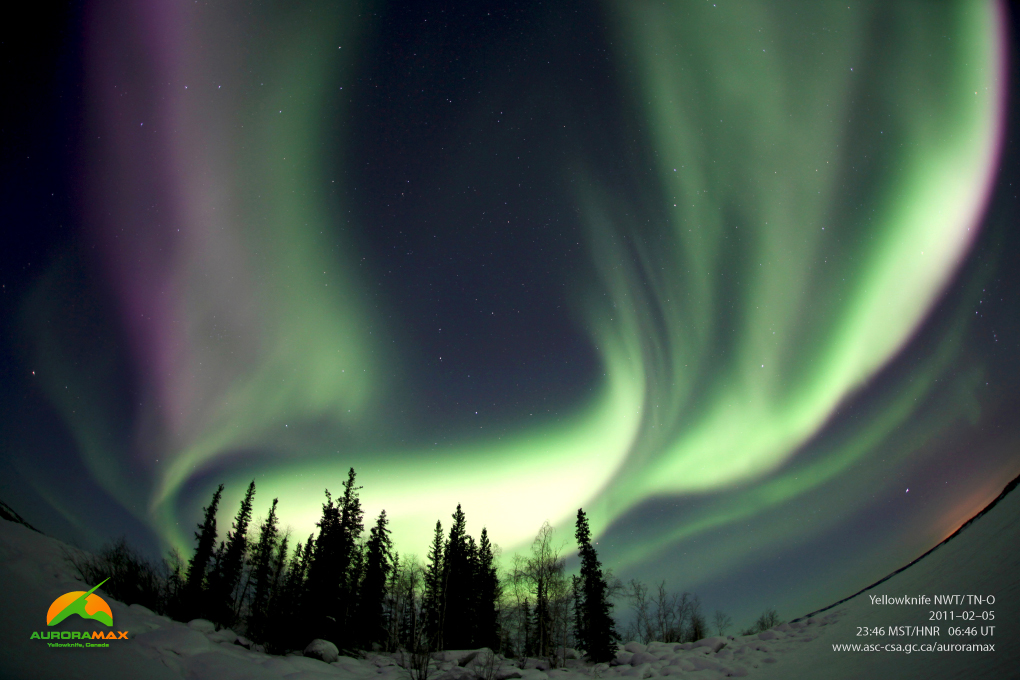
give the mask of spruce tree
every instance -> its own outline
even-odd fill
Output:
[[[220,484],[215,492],[209,505],[204,508],[204,519],[202,524],[198,525],[199,531],[195,533],[197,544],[196,551],[189,563],[188,571],[184,588],[183,603],[187,618],[192,618],[200,612],[201,607],[202,593],[206,585],[206,578],[213,555],[217,537],[216,516],[224,485]]]
[[[423,610],[426,644],[431,650],[444,649],[442,633],[443,625],[443,564],[444,560],[443,533],[441,522],[437,520],[434,532],[433,540],[427,555],[429,561],[426,569],[423,602]]]
[[[295,648],[308,641],[302,638],[307,628],[302,624],[305,614],[304,603],[305,581],[313,551],[314,541],[314,534],[310,534],[304,545],[299,542],[288,567],[281,594],[277,600],[274,617],[278,623],[279,639],[278,646],[284,650]]]
[[[379,516],[375,525],[371,530],[366,546],[364,577],[361,582],[357,612],[355,618],[360,642],[363,649],[372,649],[373,643],[379,643],[386,639],[386,628],[383,613],[383,608],[387,581],[392,566],[390,530],[387,528],[388,520],[384,509]]]
[[[571,575],[571,593],[573,602],[574,632],[575,644],[579,644],[585,637],[585,628],[583,616],[582,598],[583,588],[581,578],[577,575]]]
[[[458,504],[444,549],[443,569],[442,626],[444,648],[461,649],[472,647],[472,624],[470,606],[473,590],[470,547],[472,543],[466,533],[466,520],[460,504]]]
[[[257,541],[251,552],[251,575],[255,585],[250,605],[249,615],[248,636],[255,641],[262,642],[268,637],[266,628],[269,600],[271,595],[274,578],[273,569],[273,559],[276,551],[278,534],[276,510],[279,499],[274,499],[268,515],[260,527]]]
[[[337,612],[338,639],[344,639],[349,636],[349,625],[354,605],[357,601],[357,591],[364,566],[364,554],[359,543],[364,527],[363,519],[364,513],[361,507],[358,491],[363,487],[355,486],[355,471],[351,467],[347,480],[344,484],[344,493],[340,505],[340,541],[341,550],[339,563],[341,583],[341,607]]]
[[[267,652],[279,653],[286,651],[283,636],[285,628],[283,629],[286,592],[286,587],[288,576],[289,530],[282,535],[277,547],[276,552],[272,560],[270,592],[266,609],[266,616],[265,631]]]
[[[283,590],[287,575],[287,557],[289,553],[289,530],[284,533],[277,546],[276,552],[271,569],[272,578],[271,589],[271,602],[270,607],[272,610],[274,602],[283,595]]]
[[[339,514],[328,488],[325,492],[326,500],[322,507],[322,515],[317,525],[319,532],[315,540],[308,568],[305,593],[302,598],[304,606],[303,618],[307,629],[305,638],[333,638],[335,631],[335,617],[329,617],[338,605],[340,596],[339,557]]]
[[[251,519],[253,498],[255,493],[255,483],[253,479],[246,492],[225,543],[217,556],[217,567],[210,581],[210,603],[213,619],[225,626],[233,625],[235,617],[234,591],[239,582],[244,564],[244,558],[248,548],[247,539],[248,526]]]
[[[215,599],[216,591],[223,565],[226,545],[225,541],[220,541],[219,545],[213,555],[212,564],[207,577],[207,589],[209,596],[209,600]],[[203,611],[211,615],[211,606],[208,600],[203,605]]]
[[[363,514],[358,493],[361,487],[355,486],[355,472],[352,467],[344,485],[344,494],[335,504],[328,490],[322,516],[318,524],[319,533],[309,565],[304,596],[307,629],[306,634],[310,639],[316,637],[328,639],[341,646],[345,643],[350,603],[354,599],[357,583],[352,572],[357,570],[356,557],[360,556],[357,543],[363,530]]]
[[[384,602],[384,621],[386,626],[385,645],[385,650],[390,652],[395,651],[401,638],[400,629],[405,602],[402,582],[404,571],[400,558],[399,552],[393,552],[391,566],[386,586],[386,592]]]
[[[480,570],[479,566],[478,547],[472,536],[465,534],[465,544],[463,571],[465,585],[461,613],[463,624],[461,634],[464,648],[475,648],[482,646],[477,642],[478,634],[477,622],[478,610],[478,577]]]
[[[475,578],[476,589],[475,620],[475,637],[474,646],[482,646],[497,650],[499,645],[497,603],[500,594],[498,577],[492,545],[487,534],[487,530],[483,528],[480,536]]]
[[[581,617],[581,630],[578,635],[580,648],[585,651],[589,659],[596,663],[610,661],[615,655],[614,643],[619,639],[610,612],[612,605],[607,596],[608,588],[595,550],[591,543],[591,534],[587,518],[583,510],[579,508],[576,523],[575,536],[578,543],[581,562],[581,587],[582,595],[580,599]]]

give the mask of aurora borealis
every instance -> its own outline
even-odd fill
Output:
[[[1008,9],[996,3],[656,3],[534,4],[301,2],[254,5],[102,2],[70,8],[46,82],[67,95],[34,105],[47,112],[4,151],[8,220],[49,222],[4,255],[3,498],[34,522],[90,543],[128,532],[156,548],[190,546],[192,528],[217,483],[227,483],[221,527],[254,476],[260,507],[278,495],[281,515],[299,537],[313,530],[326,486],[335,492],[353,465],[368,513],[386,508],[399,551],[423,555],[431,526],[462,502],[472,531],[485,527],[507,555],[526,546],[544,520],[566,528],[579,505],[588,509],[604,560],[621,575],[668,581],[738,615],[774,603],[791,616],[849,594],[928,549],[983,505],[1017,472],[1017,310],[1013,212]],[[18,165],[54,129],[67,145],[38,152],[50,164],[28,173]]]

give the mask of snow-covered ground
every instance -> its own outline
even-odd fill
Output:
[[[710,638],[691,644],[625,644],[612,664],[593,667],[576,660],[567,662],[565,668],[549,669],[544,662],[532,660],[522,670],[508,659],[487,670],[479,663],[486,655],[446,651],[435,660],[429,680],[509,680],[578,680],[591,677],[686,678],[709,680],[726,677],[773,679],[912,678],[1020,678],[1020,606],[1020,493],[1011,493],[957,536],[915,564],[877,586],[825,612],[752,636]],[[332,663],[300,655],[272,656],[245,648],[231,631],[215,631],[209,622],[177,623],[136,605],[128,606],[106,597],[113,611],[114,629],[129,631],[131,640],[111,643],[109,649],[49,648],[45,641],[29,639],[32,631],[44,631],[47,608],[58,595],[83,588],[64,558],[65,545],[16,523],[0,520],[0,678],[35,680],[51,678],[143,678],[147,680],[187,678],[215,680],[252,679],[324,680],[330,678],[357,680],[409,680],[398,655],[370,655],[362,660],[341,656]],[[992,606],[874,605],[870,596],[910,596],[939,594],[993,595],[997,601]],[[833,644],[933,644],[995,644],[995,651],[904,652],[888,651],[866,652],[834,651]],[[858,627],[925,626],[940,626],[940,637],[858,636]],[[995,621],[929,621],[931,611],[995,611]],[[950,637],[949,626],[995,627],[994,636]],[[105,629],[95,622],[76,620],[73,629]]]

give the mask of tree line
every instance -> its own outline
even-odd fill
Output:
[[[620,637],[612,613],[614,599],[628,598],[634,610],[625,631],[627,639],[687,643],[712,634],[725,635],[732,624],[730,617],[718,609],[709,623],[695,594],[668,592],[664,581],[652,592],[636,579],[624,585],[600,564],[584,509],[577,511],[574,534],[580,573],[567,575],[563,544],[557,544],[548,521],[540,528],[527,555],[514,555],[506,571],[498,571],[499,551],[483,528],[477,541],[467,532],[465,512],[458,504],[446,531],[438,519],[423,563],[414,555],[403,557],[394,550],[384,509],[366,533],[356,473],[352,467],[337,498],[327,489],[316,531],[292,546],[289,531],[281,531],[277,499],[273,499],[263,520],[253,520],[256,483],[250,482],[229,530],[221,539],[216,522],[224,486],[216,488],[195,533],[195,552],[187,562],[173,551],[159,570],[132,550],[123,539],[94,557],[70,555],[81,576],[91,583],[113,577],[103,588],[114,598],[139,604],[182,621],[201,617],[242,634],[248,642],[274,654],[302,648],[314,638],[328,639],[345,650],[405,651],[424,659],[439,650],[488,648],[514,659],[543,658],[553,667],[564,662],[571,650],[579,650],[593,663],[612,660]],[[757,633],[781,623],[774,609],[767,609],[742,635]]]
[[[592,661],[603,662],[615,657],[618,637],[611,613],[612,588],[596,554],[585,512],[578,510],[575,531],[581,573],[567,578],[560,548],[553,544],[552,529],[546,522],[533,543],[530,556],[514,556],[512,567],[501,577],[497,567],[499,552],[483,527],[477,541],[467,532],[465,512],[458,504],[446,531],[438,519],[423,563],[414,556],[403,558],[394,550],[384,509],[366,533],[356,472],[351,468],[337,498],[327,490],[316,532],[292,546],[292,536],[279,528],[278,499],[273,499],[263,520],[253,523],[256,482],[249,484],[228,532],[221,539],[216,520],[224,489],[222,483],[215,491],[195,532],[195,552],[187,562],[172,552],[161,574],[121,541],[95,559],[75,558],[75,564],[86,580],[113,575],[104,589],[119,600],[138,603],[182,621],[201,617],[238,632],[266,651],[279,653],[302,648],[314,638],[328,639],[344,650],[406,651],[426,658],[434,651],[486,647],[512,658],[542,657],[560,663],[569,649],[579,649]]]

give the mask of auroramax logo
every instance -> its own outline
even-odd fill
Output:
[[[52,602],[47,613],[47,626],[57,625],[71,615],[76,614],[82,618],[95,620],[112,627],[112,611],[108,604],[93,592],[110,579],[108,577],[88,591],[74,591],[66,593]]]
[[[46,620],[49,627],[56,626],[75,613],[81,618],[97,621],[109,627],[113,625],[112,611],[108,603],[93,592],[109,580],[108,577],[88,591],[74,591],[66,593],[54,600],[47,611]],[[54,648],[110,648],[109,640],[129,640],[127,630],[112,631],[51,630],[33,631],[29,638],[33,640],[46,640],[49,647]]]

